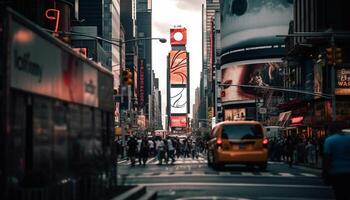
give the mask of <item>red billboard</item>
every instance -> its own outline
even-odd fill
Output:
[[[183,85],[187,84],[187,59],[187,52],[184,50],[179,50],[177,51],[171,51],[169,54],[170,74],[170,84],[175,85],[179,85],[183,84]]]
[[[171,116],[170,119],[170,126],[173,127],[187,127],[187,115],[178,115],[176,116]]]
[[[175,28],[171,28],[170,31],[170,44],[173,45],[186,45],[187,41],[187,29],[183,27],[177,27]]]

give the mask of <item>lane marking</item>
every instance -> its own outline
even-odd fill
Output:
[[[229,172],[219,172],[219,175],[222,176],[228,176],[232,174]]]
[[[282,173],[277,173],[280,174],[281,176],[288,177],[294,177],[296,176],[289,173],[284,173],[280,172]]]
[[[233,187],[231,186],[238,187],[269,187],[288,188],[299,188],[318,189],[327,189],[331,190],[332,189],[330,186],[314,185],[301,185],[281,184],[261,184],[241,183],[221,183],[209,182],[205,183],[201,182],[173,182],[169,183],[165,183],[167,184],[161,183],[140,183],[137,185],[147,186],[147,187],[151,186],[156,187],[180,186],[222,186]]]
[[[251,172],[241,172],[241,175],[246,176],[253,176],[255,175]]]
[[[157,159],[154,157],[150,159],[145,163],[148,164],[151,162],[155,161]]]
[[[261,176],[275,176],[275,175],[269,172],[261,172],[261,174],[260,172]]]
[[[271,197],[265,196],[267,197],[261,197],[257,199],[268,200],[333,200],[333,198],[314,198],[298,197]]]
[[[317,175],[308,173],[301,173],[301,175],[308,177],[317,177]]]

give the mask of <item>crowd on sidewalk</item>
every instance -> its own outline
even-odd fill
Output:
[[[194,139],[190,137],[183,139],[176,137],[170,137],[162,138],[158,136],[150,138],[146,136],[134,137],[136,136],[130,136],[127,141],[125,146],[123,147],[120,140],[116,140],[117,147],[117,151],[119,156],[123,157],[125,150],[127,154],[127,159],[130,159],[131,166],[135,166],[137,160],[140,165],[146,165],[149,158],[155,157],[158,161],[158,165],[167,164],[172,164],[177,161],[175,160],[180,157],[187,158],[198,159],[199,154],[204,152],[206,149],[206,144],[204,140],[199,137]]]
[[[289,135],[282,135],[275,137],[269,138],[269,160],[274,161],[282,162],[280,161],[288,162],[290,166],[297,164],[308,165],[312,167],[316,167],[320,168],[322,165],[322,158],[324,138],[320,138],[310,137],[308,138],[302,135],[291,134]]]

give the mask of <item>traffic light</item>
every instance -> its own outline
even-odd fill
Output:
[[[337,64],[341,64],[343,62],[342,57],[342,49],[340,48],[335,48],[335,63]]]
[[[122,74],[123,76],[123,81],[124,85],[132,85],[133,83],[132,77],[132,73],[128,70],[124,70]]]
[[[329,47],[331,48],[326,48],[326,61],[328,65],[332,65],[334,64],[334,60],[333,47]]]
[[[341,64],[343,62],[342,57],[342,50],[341,48],[331,47],[330,48],[326,48],[326,54],[327,64],[330,65],[337,64]]]

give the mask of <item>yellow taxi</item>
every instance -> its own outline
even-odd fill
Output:
[[[227,164],[245,164],[249,166],[253,166],[255,165],[259,166],[261,170],[266,170],[267,166],[268,156],[268,140],[262,125],[256,121],[226,121],[219,123],[212,129],[211,134],[211,138],[208,142],[208,165],[215,168],[219,168]]]

